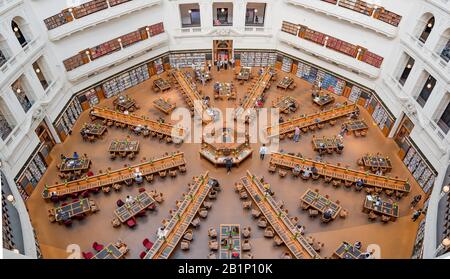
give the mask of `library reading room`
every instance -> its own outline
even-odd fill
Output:
[[[450,0],[222,0],[218,1],[172,0],[0,0],[0,165],[2,201],[2,258],[9,259],[346,259],[444,259],[450,257]]]

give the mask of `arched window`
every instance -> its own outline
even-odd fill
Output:
[[[34,101],[33,97],[31,93],[30,87],[27,82],[25,78],[22,76],[11,85],[11,87],[15,94],[24,111],[27,113],[34,103]]]
[[[419,36],[419,40],[423,43],[425,43],[427,40],[430,34],[433,29],[435,24],[435,20],[434,16],[431,15],[431,17],[427,18],[424,25],[422,25],[422,31]]]
[[[0,139],[5,140],[12,131],[15,125],[14,120],[11,113],[4,102],[0,97]]]
[[[27,45],[31,38],[31,33],[25,20],[20,17],[15,17],[11,22],[11,27],[13,32],[21,46],[24,47]]]
[[[441,36],[441,37],[438,43],[436,51],[440,56],[441,58],[447,62],[449,62],[450,60],[450,28],[448,28]]]
[[[7,62],[11,55],[6,39],[0,34],[0,67]]]

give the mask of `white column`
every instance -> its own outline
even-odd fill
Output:
[[[200,8],[201,26],[203,30],[209,30],[212,28],[213,24],[212,2],[213,1],[205,1],[199,3]]]
[[[442,82],[438,81],[437,82],[426,103],[422,110],[425,115],[430,119],[434,121],[434,120],[439,116],[435,115],[441,103],[445,101],[445,93],[446,93],[445,89],[442,85]]]
[[[12,115],[15,120],[15,125],[19,125],[25,120],[26,114],[12,89],[13,88],[10,88],[5,91],[3,95],[3,99],[9,111]]]
[[[233,25],[236,29],[240,30],[244,30],[245,26],[245,22],[246,8],[247,2],[245,1],[235,1],[233,4]]]
[[[24,246],[24,251],[25,255],[35,259],[37,258],[37,254],[36,243],[34,232],[28,212],[24,202],[18,190],[14,180],[11,178],[15,176],[10,172],[10,166],[8,162],[3,161],[1,168],[10,187],[11,192],[16,200],[15,205],[14,205],[18,212],[21,226],[23,242]]]
[[[30,87],[29,89],[33,92],[29,95],[31,95],[35,96],[35,101],[38,102],[45,95],[45,91],[42,86],[32,66],[30,65],[29,65],[24,68],[24,74],[28,83]]]

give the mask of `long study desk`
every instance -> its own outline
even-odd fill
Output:
[[[247,170],[247,175],[240,180],[240,181],[253,200],[270,224],[292,253],[295,258],[300,259],[307,259],[320,258],[320,256],[299,232],[298,234],[296,227],[289,218],[270,195],[265,195],[265,191],[264,187],[259,179],[248,171]]]
[[[170,220],[168,225],[166,227],[167,234],[165,238],[161,238],[157,239],[152,248],[147,253],[144,259],[168,259],[192,221],[212,187],[208,171],[205,174],[198,177],[191,189],[176,212]]]
[[[359,110],[356,104],[343,105],[344,106],[328,110],[321,111],[313,114],[307,115],[304,117],[298,118],[278,124],[279,130],[278,132],[274,131],[277,130],[272,126],[266,127],[267,136],[272,137],[292,132],[295,130],[295,127],[303,128],[307,127],[339,118],[344,117],[354,112]]]
[[[178,83],[183,94],[188,100],[188,105],[195,110],[200,117],[201,115],[203,123],[208,123],[212,121],[212,117],[205,112],[209,109],[203,102],[202,96],[199,93],[196,88],[194,88],[191,82],[182,71],[178,70],[172,70],[172,74],[176,81]],[[197,104],[201,104],[201,109]]]
[[[118,183],[120,183],[134,178],[134,173],[135,168],[139,168],[143,176],[146,176],[152,174],[156,174],[161,171],[178,168],[185,165],[186,163],[183,152],[179,152],[153,160],[149,160],[145,162],[127,168],[123,168],[98,175],[65,183],[62,183],[50,186],[46,186],[42,194],[42,195],[45,200],[54,196],[60,197],[69,194],[81,192]]]
[[[243,100],[239,108],[236,109],[236,117],[240,117],[244,113],[245,113],[247,109],[253,108],[257,99],[262,96],[274,74],[274,69],[271,67],[267,67],[262,74],[255,83],[248,91]]]
[[[151,131],[160,134],[177,139],[182,142],[186,136],[186,131],[182,128],[152,120],[137,116],[118,112],[105,108],[94,106],[90,111],[91,116],[113,121],[136,127],[137,126],[145,127]]]
[[[410,193],[410,183],[406,180],[373,174],[366,172],[349,169],[339,166],[315,161],[286,154],[278,153],[272,153],[271,155],[270,164],[273,166],[290,169],[292,170],[297,164],[302,168],[310,168],[314,165],[317,169],[319,175],[324,176],[331,177],[335,179],[354,182],[359,179],[363,180],[365,186],[376,187],[388,190],[394,190],[401,193]]]

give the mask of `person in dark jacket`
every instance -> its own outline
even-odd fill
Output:
[[[225,162],[225,166],[227,170],[227,174],[229,174],[231,171],[233,163],[232,159],[229,157],[228,157],[224,160]]]

